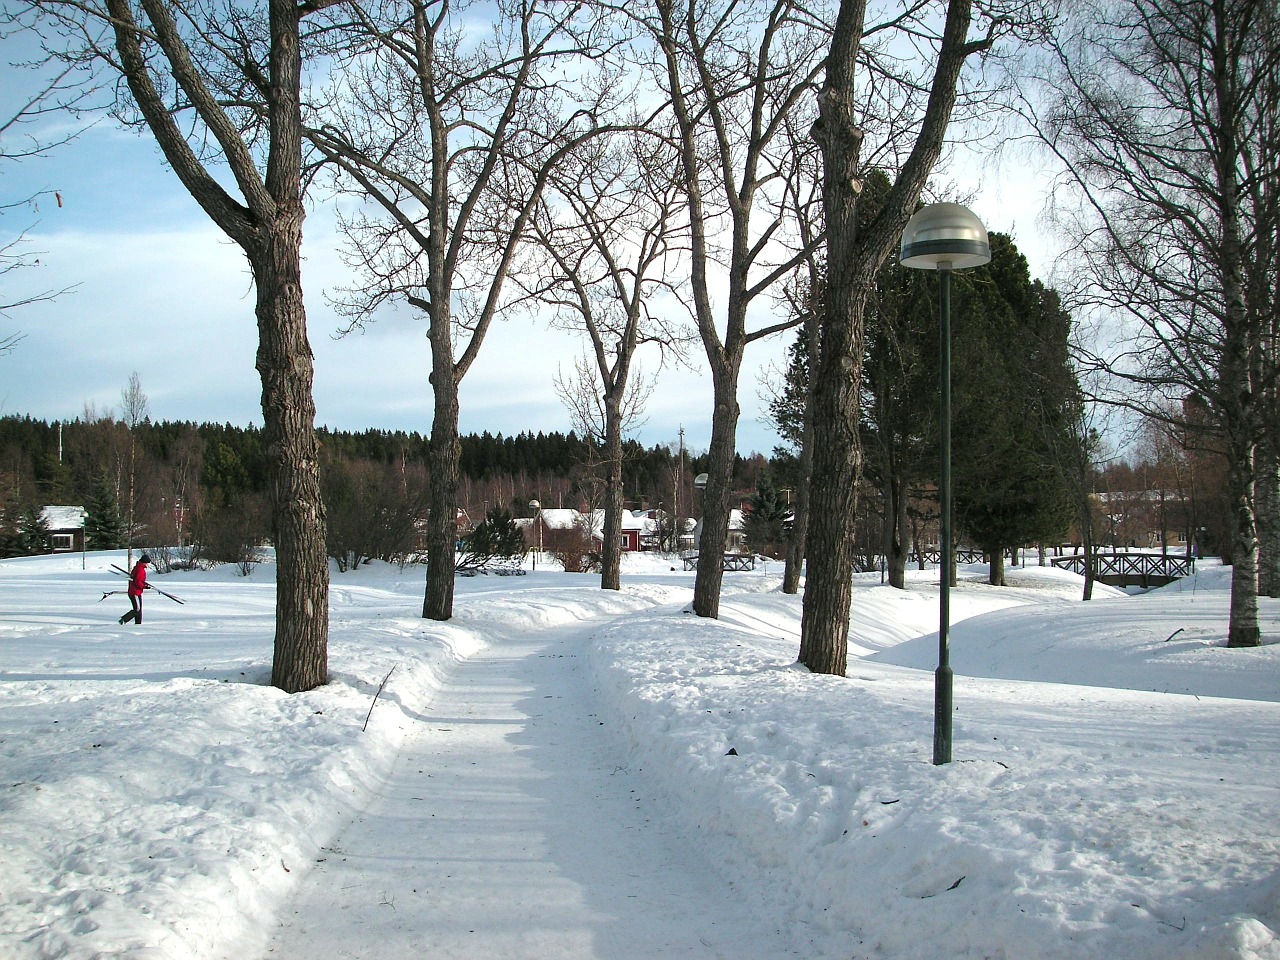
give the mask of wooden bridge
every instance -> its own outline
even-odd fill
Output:
[[[1191,574],[1194,568],[1194,559],[1181,555],[1144,553],[1094,553],[1093,574],[1096,581],[1119,587],[1137,586],[1142,588],[1159,587]],[[1050,558],[1052,566],[1070,570],[1083,576],[1085,572],[1085,554]]]
[[[744,554],[725,552],[722,558],[722,571],[746,571],[755,569],[755,558],[753,554]],[[699,554],[695,551],[684,553],[682,557],[684,570],[688,571],[697,570]]]
[[[968,548],[956,548],[954,552],[956,564],[973,564],[985,562],[985,555],[982,551]],[[919,553],[913,551],[909,557],[911,562],[918,563],[921,555],[926,564],[940,565],[941,552],[938,548],[924,550]]]

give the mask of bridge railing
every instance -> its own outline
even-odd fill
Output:
[[[973,564],[985,562],[985,554],[979,550],[959,548],[955,550],[956,562],[962,564]],[[922,554],[925,563],[936,565],[940,563],[941,552],[937,549],[926,549],[918,553],[914,551],[910,554],[909,560],[913,563],[918,563]]]
[[[1121,552],[1117,553],[1093,553],[1093,577],[1098,581],[1116,586],[1160,586],[1190,575],[1194,569],[1194,560],[1184,555]],[[1053,566],[1069,570],[1083,576],[1085,572],[1086,554],[1077,554],[1072,556],[1051,558],[1050,562]]]

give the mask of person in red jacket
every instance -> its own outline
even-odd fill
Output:
[[[149,556],[145,553],[140,556],[129,577],[127,592],[132,609],[119,619],[119,623],[123,624],[132,620],[138,624],[142,624],[142,595],[146,588],[146,568],[150,561]]]

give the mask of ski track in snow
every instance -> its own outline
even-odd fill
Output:
[[[327,849],[286,906],[264,956],[284,960],[332,960],[370,956],[426,956],[436,960],[496,958],[613,958],[780,958],[797,956],[779,931],[768,929],[714,870],[683,846],[678,831],[652,809],[652,789],[641,772],[629,769],[596,701],[585,669],[586,647],[596,626],[493,638],[489,647],[457,666],[428,707],[378,796]]]

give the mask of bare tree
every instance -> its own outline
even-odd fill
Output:
[[[490,3],[425,0],[348,7],[363,40],[344,65],[328,122],[310,130],[311,140],[341,173],[340,185],[371,202],[346,221],[350,261],[362,278],[341,305],[357,326],[369,321],[384,304],[406,303],[428,317],[434,414],[431,433],[426,585],[422,616],[443,621],[452,617],[459,472],[459,388],[493,322],[520,302],[508,282],[518,262],[531,217],[555,167],[582,142],[600,132],[600,117],[619,96],[616,77],[594,77],[589,66],[608,42],[608,24],[586,16],[581,4],[534,0]],[[476,19],[494,24],[490,36],[476,36]]]
[[[1265,399],[1276,383],[1275,353],[1265,345],[1276,329],[1276,241],[1280,225],[1280,15],[1268,0],[1130,0],[1117,4],[1078,5],[1056,45],[1053,66],[1044,76],[1043,107],[1029,114],[1040,137],[1064,166],[1056,211],[1078,254],[1074,298],[1117,327],[1082,357],[1110,383],[1105,400],[1150,417],[1165,418],[1171,401],[1193,400],[1206,408],[1227,452],[1234,528],[1230,553],[1233,569],[1228,646],[1255,646],[1261,641],[1257,610],[1259,544],[1254,503],[1259,443],[1270,428]]]
[[[327,681],[328,573],[314,421],[313,360],[307,337],[301,278],[303,206],[302,117],[303,21],[334,0],[268,0],[263,8],[231,9],[215,3],[146,0],[22,0],[12,6],[50,26],[52,36],[69,38],[76,45],[50,49],[50,55],[72,63],[95,63],[119,75],[114,116],[151,133],[172,170],[212,221],[242,248],[254,275],[259,339],[257,366],[262,382],[262,405],[277,564],[276,631],[272,683],[287,692],[308,690]]]
[[[717,0],[708,4],[689,0],[654,0],[625,4],[625,10],[643,30],[651,44],[641,65],[670,100],[688,213],[691,248],[691,294],[695,319],[710,371],[714,404],[693,610],[700,616],[718,617],[724,544],[727,540],[739,407],[737,392],[745,350],[752,343],[798,323],[791,315],[774,322],[748,317],[753,305],[804,262],[810,251],[795,228],[783,181],[791,169],[789,127],[803,129],[821,69],[827,34],[826,24],[803,5],[785,0]]]
[[[914,21],[909,35],[932,51],[920,61],[931,66],[931,74],[898,88],[906,95],[893,116],[905,126],[893,133],[894,152],[905,152],[892,187],[878,214],[860,230],[858,204],[864,178],[870,168],[862,149],[868,133],[856,102],[859,68],[866,68],[864,38],[880,33],[884,27],[868,28],[865,0],[842,0],[837,16],[813,135],[823,154],[827,252],[827,276],[818,361],[813,371],[815,455],[811,495],[812,520],[809,526],[808,569],[799,660],[816,673],[845,675],[857,497],[862,458],[858,429],[865,312],[879,269],[893,252],[942,151],[966,61],[990,50],[998,37],[1016,25],[998,5],[980,7],[975,31],[973,4],[965,0],[949,0],[940,32],[927,19]],[[890,22],[895,29],[906,27],[909,17]],[[871,83],[871,89],[892,88],[888,77],[883,84]],[[919,104],[911,93],[926,93],[927,101]],[[911,13],[925,12],[920,4]]]
[[[137,498],[137,452],[138,436],[141,425],[149,420],[149,401],[142,387],[139,375],[135,370],[130,376],[128,384],[121,394],[121,421],[127,429],[128,441],[128,464],[126,482],[126,544],[128,551],[128,567],[132,570],[132,551],[134,540],[137,534],[136,516]]]
[[[623,440],[629,431],[643,425],[643,411],[653,388],[654,380],[646,378],[638,367],[630,371],[609,391],[602,392],[599,356],[585,354],[576,359],[572,375],[560,369],[555,380],[556,392],[569,413],[571,425],[585,443],[588,461],[584,465],[589,495],[585,498],[593,510],[598,506],[598,492],[604,493],[604,521],[601,528],[602,547],[601,554],[602,589],[620,589],[622,488]],[[606,357],[607,377],[615,381],[620,371],[618,364]]]
[[[551,190],[533,222],[534,234],[547,259],[546,269],[533,274],[543,280],[535,287],[525,284],[532,297],[557,308],[560,323],[586,333],[590,354],[577,364],[577,377],[557,384],[576,425],[590,443],[602,443],[605,497],[601,580],[602,589],[620,589],[623,443],[627,431],[635,426],[651,389],[634,364],[639,347],[651,343],[680,355],[688,335],[679,327],[683,305],[669,277],[678,273],[684,231],[678,220],[683,198],[671,173],[675,157],[660,140],[636,131],[594,140],[583,154],[572,158],[553,178]]]
[[[81,131],[76,128],[50,138],[25,129],[50,114],[74,111],[95,95],[92,76],[82,76],[83,71],[74,64],[58,68],[51,76],[40,72],[33,89],[0,123],[0,173],[17,163],[31,161],[74,139]],[[7,290],[17,271],[39,266],[38,253],[27,249],[29,226],[0,245],[0,277],[5,278]],[[61,208],[63,204],[62,194],[52,189],[43,189],[17,198],[7,195],[0,197],[0,218],[21,209],[38,212],[40,201],[46,198]],[[50,289],[25,293],[0,301],[0,316],[7,316],[10,311],[32,304],[51,300],[72,288],[68,287],[57,290]],[[0,337],[0,355],[11,352],[24,335],[17,333]],[[14,13],[0,14],[0,40],[9,35],[10,29],[18,24]],[[34,65],[10,63],[7,76],[11,82],[26,67],[31,72],[50,65],[46,63]]]

